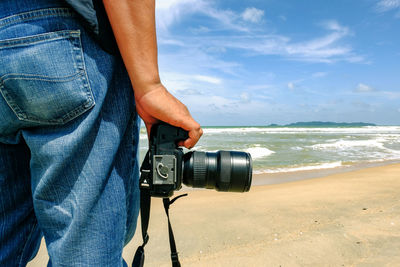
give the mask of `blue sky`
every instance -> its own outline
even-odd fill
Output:
[[[193,116],[203,125],[266,125],[272,123],[282,124],[299,121],[305,121],[370,122],[386,125],[400,125],[400,0],[338,0],[334,1],[262,0],[247,1],[221,0],[156,0],[157,34],[159,50],[159,66],[162,81],[173,94],[188,106]]]

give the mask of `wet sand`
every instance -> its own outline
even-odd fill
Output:
[[[267,185],[253,186],[250,192],[242,194],[232,193],[222,193],[209,190],[190,191],[188,197],[178,200],[171,208],[171,218],[182,266],[400,266],[400,164],[389,165],[330,175],[322,178]],[[170,266],[167,220],[160,200],[153,200],[149,231],[150,240],[146,248],[146,266]],[[124,250],[124,258],[130,263],[141,237],[139,224],[136,236]],[[28,266],[33,267],[46,265],[47,256],[43,245],[38,255]],[[270,177],[254,177],[255,182]]]

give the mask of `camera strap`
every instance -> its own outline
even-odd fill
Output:
[[[174,236],[172,228],[170,221],[169,212],[169,208],[176,200],[180,198],[189,195],[187,194],[183,194],[176,197],[171,200],[168,198],[163,198],[164,209],[168,219],[169,237],[170,248],[171,254],[172,267],[179,267],[181,266],[179,261],[178,254],[176,247]]]
[[[149,223],[151,202],[151,196],[150,191],[148,187],[142,186],[142,182],[147,181],[150,173],[150,164],[146,164],[144,163],[141,168],[140,187],[140,206],[141,226],[143,242],[142,245],[137,248],[132,264],[132,266],[137,267],[143,267],[145,258],[144,248],[150,238],[147,232]],[[179,260],[172,228],[169,215],[169,210],[170,206],[178,199],[182,197],[187,196],[187,194],[182,194],[170,200],[169,198],[163,198],[164,209],[168,219],[169,239],[171,255],[172,267],[181,267]],[[148,152],[143,162],[148,162]]]
[[[137,248],[133,261],[132,266],[137,267],[143,267],[144,263],[145,256],[144,252],[144,248],[147,243],[149,239],[148,232],[147,234],[150,213],[151,199],[150,193],[148,189],[141,188],[140,191],[140,206],[141,226],[143,242],[142,245]]]

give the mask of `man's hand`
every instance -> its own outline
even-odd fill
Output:
[[[179,127],[189,132],[189,138],[184,141],[181,141],[178,145],[188,148],[192,148],[197,142],[203,133],[203,131],[198,123],[193,119],[185,105],[168,92],[163,85],[160,83],[150,87],[153,87],[144,91],[148,92],[138,97],[135,96],[136,104],[136,108],[139,115],[143,120],[146,126],[148,134],[149,136],[152,125],[156,124],[160,120],[177,127]]]

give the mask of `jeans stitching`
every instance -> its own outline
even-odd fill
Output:
[[[86,92],[88,100],[86,104],[85,102],[85,105],[89,105],[91,103],[90,107],[87,108],[89,108],[94,106],[95,105],[95,101],[92,90],[90,84],[89,79],[87,75],[86,68],[85,60],[83,52],[83,49],[78,49],[79,48],[83,47],[82,42],[80,34],[79,37],[77,41],[77,54],[78,52],[80,55],[80,57],[77,56],[77,62],[80,58],[82,66],[82,70],[84,73],[85,74],[81,77],[84,81],[84,83],[83,83],[86,89]]]
[[[16,47],[26,45],[35,44],[46,41],[50,41],[62,39],[67,39],[73,37],[78,38],[80,34],[80,30],[61,30],[63,31],[58,31],[45,33],[36,35],[19,38],[10,39],[6,40],[1,40],[0,43],[0,49],[12,47]]]
[[[62,77],[54,77],[42,75],[26,74],[21,74],[15,73],[11,74],[7,74],[0,77],[0,83],[4,84],[5,81],[13,79],[16,80],[36,80],[52,82],[67,82],[73,80],[76,76],[80,76],[84,75],[84,71],[80,70],[80,71],[74,74]],[[10,75],[16,76],[18,77],[13,77],[5,78],[3,78]],[[21,76],[25,76],[26,77],[21,77]]]
[[[21,110],[9,96],[8,92],[5,90],[4,89],[3,91],[4,87],[3,83],[0,83],[0,92],[2,95],[4,99],[11,109],[16,116],[16,117],[20,119],[20,118],[23,114],[23,112]]]
[[[0,19],[0,28],[7,26],[11,24],[29,20],[31,20],[44,17],[57,16],[69,16],[73,17],[74,13],[68,8],[48,8],[46,9],[41,9],[33,11],[30,11],[10,16]]]

